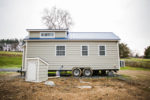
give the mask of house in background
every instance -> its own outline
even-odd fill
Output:
[[[52,70],[55,71],[59,70],[72,71],[73,76],[78,77],[82,75],[86,76],[87,77],[92,76],[93,72],[97,72],[101,71],[103,73],[117,71],[120,69],[119,46],[118,48],[119,37],[114,34],[115,33],[109,32],[68,32],[68,30],[59,30],[39,29],[27,29],[27,30],[29,34],[28,38],[24,38],[25,44],[23,50],[23,62],[22,69],[26,74],[25,80],[28,81],[32,81],[39,82],[44,81],[48,79],[48,71]]]
[[[1,51],[18,51],[22,52],[23,50],[23,46],[22,48],[23,42],[21,41],[17,43],[9,43],[11,44],[6,43],[0,44],[1,49],[0,50]]]
[[[12,45],[11,44],[7,44],[5,43],[3,47],[3,51],[12,51]]]
[[[16,47],[16,51],[23,51],[23,42],[19,42],[19,43]]]

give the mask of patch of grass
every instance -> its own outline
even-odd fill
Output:
[[[136,67],[124,66],[126,67],[121,67],[120,70],[141,70],[146,71],[150,71],[150,69],[142,68]]]
[[[141,68],[145,68],[150,69],[150,62],[138,61],[127,61],[125,62],[127,66],[137,67]]]
[[[73,72],[69,71],[64,72],[66,71],[61,71],[60,75],[61,74],[71,74]],[[50,71],[52,72],[48,72],[48,74],[56,74],[56,71]]]
[[[48,74],[56,74],[56,72],[48,72]]]
[[[14,72],[0,72],[1,75],[5,74],[9,74]]]
[[[0,56],[22,56],[22,52],[18,52],[6,51],[0,51]]]
[[[121,77],[128,79],[131,77],[127,75],[121,75]]]
[[[146,62],[150,62],[150,59],[138,58],[124,58],[126,59],[122,59],[120,60],[131,61],[141,61],[144,62],[142,61]]]
[[[22,57],[16,56],[0,56],[0,68],[20,68],[22,63]]]
[[[126,59],[122,59],[120,60],[124,60],[127,67],[128,66],[134,67],[145,68],[150,69],[150,59],[136,58],[128,58]]]
[[[72,71],[65,71],[67,72],[63,71],[62,70],[61,74],[72,74]]]

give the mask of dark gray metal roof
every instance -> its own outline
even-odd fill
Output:
[[[68,37],[68,39],[75,40],[119,40],[121,39],[112,32],[69,32]]]
[[[68,31],[68,29],[26,29],[28,32],[33,31]]]

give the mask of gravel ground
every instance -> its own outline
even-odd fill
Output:
[[[18,68],[0,68],[0,72],[17,72],[17,71],[22,69]]]

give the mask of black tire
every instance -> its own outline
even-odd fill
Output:
[[[93,72],[92,69],[88,68],[84,68],[86,69],[83,69],[83,74],[85,77],[89,77],[92,76]]]
[[[73,69],[72,70],[72,75],[75,77],[80,77],[82,72],[80,68],[75,68]]]

